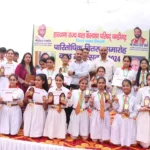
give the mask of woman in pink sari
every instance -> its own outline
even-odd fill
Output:
[[[19,79],[19,86],[24,92],[25,93],[29,85],[30,87],[32,84],[25,81],[26,75],[28,74],[32,75],[36,75],[36,70],[34,66],[33,67],[32,55],[29,53],[25,53],[21,62],[16,68],[15,73],[18,77]],[[34,84],[34,81],[33,82]]]

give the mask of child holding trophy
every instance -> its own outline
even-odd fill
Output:
[[[55,86],[55,82],[53,82],[57,71],[55,69],[55,58],[52,56],[51,56],[47,58],[46,61],[46,68],[41,71],[47,76],[47,78],[49,87],[51,87]]]
[[[57,87],[52,87],[49,91],[47,103],[47,105],[49,105],[48,111],[48,115],[47,116],[44,130],[44,134],[43,135],[50,138],[51,139],[57,138],[60,139],[65,139],[66,135],[66,115],[64,109],[65,108],[67,107],[67,99],[71,97],[68,97],[69,90],[63,86],[64,80],[64,76],[61,74],[57,74],[55,78],[56,86]]]
[[[137,95],[136,94],[137,104],[137,110],[139,111],[136,122],[137,122],[137,131],[136,140],[141,143],[139,144],[144,148],[148,148],[150,145],[150,73],[148,73],[146,78],[147,80],[147,86],[144,87],[139,89]]]
[[[113,103],[113,108],[117,113],[113,121],[111,129],[111,140],[110,140],[113,144],[118,145],[130,147],[131,144],[136,144],[136,125],[135,118],[137,113],[136,108],[136,101],[135,97],[131,94],[132,84],[130,80],[126,79],[122,82],[122,85],[123,93],[116,96]]]
[[[118,77],[120,76],[124,79],[129,79],[131,81],[132,85],[135,85],[136,76],[136,72],[132,69],[131,64],[132,58],[129,56],[124,56],[123,59],[123,67],[121,68],[117,68],[114,74],[115,75],[119,76]],[[122,87],[120,86],[118,86],[116,90],[116,93],[117,95],[122,93],[123,91],[122,92]],[[134,93],[134,89],[132,86],[132,91],[131,91],[133,95]]]
[[[96,76],[92,77],[91,82],[91,90],[93,91],[97,91],[97,79],[100,77],[104,77],[106,80],[106,86],[107,90],[111,88],[110,87],[108,80],[105,76],[105,72],[106,72],[105,68],[102,66],[101,66],[97,68]]]
[[[97,85],[98,91],[93,93],[89,104],[93,106],[93,110],[91,115],[90,124],[90,134],[91,138],[95,143],[98,140],[100,140],[100,142],[111,139],[110,138],[110,111],[112,103],[111,102],[111,94],[106,91],[106,79],[103,77],[99,77],[97,81],[98,81]]]
[[[143,58],[140,62],[140,66],[137,73],[136,78],[135,90],[135,94],[136,94],[139,88],[145,87],[147,83],[146,82],[146,77],[149,71],[149,67],[148,69],[149,64],[148,60],[145,58]]]
[[[22,112],[20,107],[24,106],[23,105],[24,94],[22,90],[17,86],[18,82],[18,77],[14,74],[13,74],[9,76],[9,87],[5,88],[6,89],[1,89],[1,102],[2,106],[1,110],[0,125],[0,133],[3,134],[9,134],[14,135],[18,134],[19,131],[22,124]],[[5,91],[10,94],[11,92],[11,101],[7,101],[8,99],[6,98],[8,98],[7,94],[3,94]],[[6,91],[9,90],[11,91]]]
[[[37,74],[35,80],[35,87],[30,87],[28,89],[25,95],[24,103],[28,104],[27,105],[27,106],[24,113],[24,136],[35,137],[39,137],[43,136],[43,132],[46,118],[46,113],[45,109],[46,109],[44,104],[42,103],[45,103],[45,99],[47,99],[47,93],[48,89],[47,78],[45,74]],[[32,89],[34,88],[34,90]]]
[[[89,97],[85,97],[86,91],[86,89],[88,85],[88,79],[86,78],[81,78],[79,81],[79,88],[78,90],[74,90],[72,91],[72,95],[71,100],[69,104],[71,106],[73,106],[73,110],[71,114],[70,119],[68,130],[68,132],[74,140],[75,139],[80,135],[83,139],[87,139],[89,134],[89,118],[87,109],[89,105],[88,101],[89,99]]]

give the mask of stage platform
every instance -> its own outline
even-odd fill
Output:
[[[79,138],[75,141],[72,140],[69,135],[67,136],[65,140],[57,140],[59,139],[49,140],[49,139],[44,137],[38,138],[34,138],[24,137],[23,134],[23,130],[21,129],[18,135],[14,136],[12,136],[0,135],[0,150],[76,150],[74,149],[78,150],[83,149],[83,150],[87,149],[98,150],[127,150],[127,148],[122,148],[119,146],[115,146],[111,144],[108,142],[104,142],[103,144],[97,143],[95,143],[90,140],[83,141],[81,138]],[[132,150],[144,150],[139,145],[137,146],[133,146],[129,149]]]

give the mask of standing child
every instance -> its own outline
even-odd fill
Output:
[[[93,103],[93,110],[91,115],[90,124],[90,132],[91,138],[95,143],[97,140],[101,140],[99,141],[102,142],[110,139],[110,115],[111,101],[111,97],[110,93],[106,92],[105,87],[106,89],[106,79],[103,77],[99,77],[97,81],[98,82],[97,85],[98,91],[93,93],[92,96],[91,102]]]
[[[149,63],[147,59],[145,58],[143,58],[140,62],[140,66],[137,73],[136,77],[135,90],[135,95],[136,95],[138,90],[143,87],[146,86],[147,82],[146,81],[146,77],[149,72]]]
[[[85,91],[88,85],[88,79],[84,78],[81,78],[79,81],[79,88],[78,90],[74,90],[72,91],[72,95],[71,99],[70,104],[71,105],[73,106],[73,110],[71,114],[70,119],[68,130],[68,132],[74,140],[75,139],[80,135],[83,139],[87,139],[89,134],[89,120],[88,113],[87,109],[89,105],[88,102],[88,98],[85,98]]]
[[[117,96],[114,100],[113,107],[114,109],[117,113],[113,121],[111,129],[111,140],[110,140],[113,144],[118,145],[130,147],[131,144],[136,144],[136,123],[134,118],[136,117],[136,110],[135,112],[136,101],[135,97],[131,94],[132,84],[130,80],[126,79],[125,79],[122,84],[123,93],[118,95]]]
[[[139,90],[136,97],[137,101],[137,109],[139,112],[138,116],[137,117],[137,131],[136,140],[141,143],[139,144],[144,148],[148,148],[150,145],[150,73],[148,73],[146,79],[147,79],[147,83],[148,85],[144,87],[139,89]]]
[[[35,80],[35,87],[31,87],[33,88],[32,95],[30,89],[32,88],[30,87],[29,87],[26,93],[24,102],[27,104],[28,104],[24,113],[24,136],[35,137],[39,137],[43,136],[43,132],[46,118],[46,113],[44,109],[46,109],[47,108],[43,107],[43,96],[47,96],[48,87],[46,75],[42,74],[37,74]],[[43,93],[33,92],[34,90],[35,92],[35,88],[39,89]],[[33,97],[30,96],[33,95]],[[38,97],[37,95],[38,93]],[[32,101],[33,99],[33,103]]]
[[[123,67],[121,68],[117,68],[117,69],[114,74],[115,75],[117,75],[123,77],[125,79],[129,79],[131,82],[133,86],[135,84],[136,76],[136,72],[132,69],[131,64],[132,58],[129,56],[124,56],[123,59]],[[117,93],[117,95],[122,93],[123,91],[122,92],[122,87],[117,87],[116,95]],[[132,91],[131,91],[133,95],[134,93],[134,89],[132,86]]]
[[[56,73],[57,72],[55,68],[55,58],[52,56],[51,56],[47,58],[46,61],[46,68],[41,71],[47,76],[47,78],[49,86],[54,87],[52,86],[56,86],[55,83],[55,79],[54,81]]]
[[[100,77],[104,77],[106,80],[106,89],[109,90],[110,88],[110,86],[108,80],[105,76],[105,72],[106,72],[105,68],[102,66],[101,66],[97,68],[96,76],[92,77],[91,82],[91,87],[92,91],[97,91],[97,79]]]
[[[55,78],[56,86],[56,87],[51,88],[49,91],[49,93],[56,93],[60,98],[60,95],[64,94],[64,98],[62,99],[59,98],[60,102],[57,104],[56,105],[57,101],[54,94],[54,99],[48,97],[47,105],[48,104],[52,104],[50,105],[49,105],[48,114],[46,120],[44,131],[44,136],[48,136],[51,139],[57,138],[60,139],[65,139],[66,135],[66,115],[64,109],[66,106],[67,108],[67,99],[69,90],[63,86],[64,80],[64,76],[61,74],[57,74]]]
[[[14,93],[12,93],[12,95],[13,101],[9,102],[10,101],[2,101],[4,100],[2,96],[1,99],[2,106],[1,110],[0,125],[0,133],[3,134],[9,134],[14,135],[18,134],[19,131],[22,124],[22,112],[20,107],[22,107],[23,106],[24,94],[22,90],[17,86],[18,81],[18,77],[14,74],[13,74],[9,76],[9,87],[6,88],[8,89],[12,88],[14,89]],[[1,91],[3,90],[2,88]],[[14,94],[14,98],[13,96]],[[2,92],[1,93],[2,95]]]

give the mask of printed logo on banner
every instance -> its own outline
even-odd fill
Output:
[[[50,39],[46,39],[45,35],[46,33],[47,28],[44,24],[40,26],[39,26],[37,30],[39,31],[37,31],[38,33],[35,37],[34,46],[51,46],[52,44],[51,40]]]

